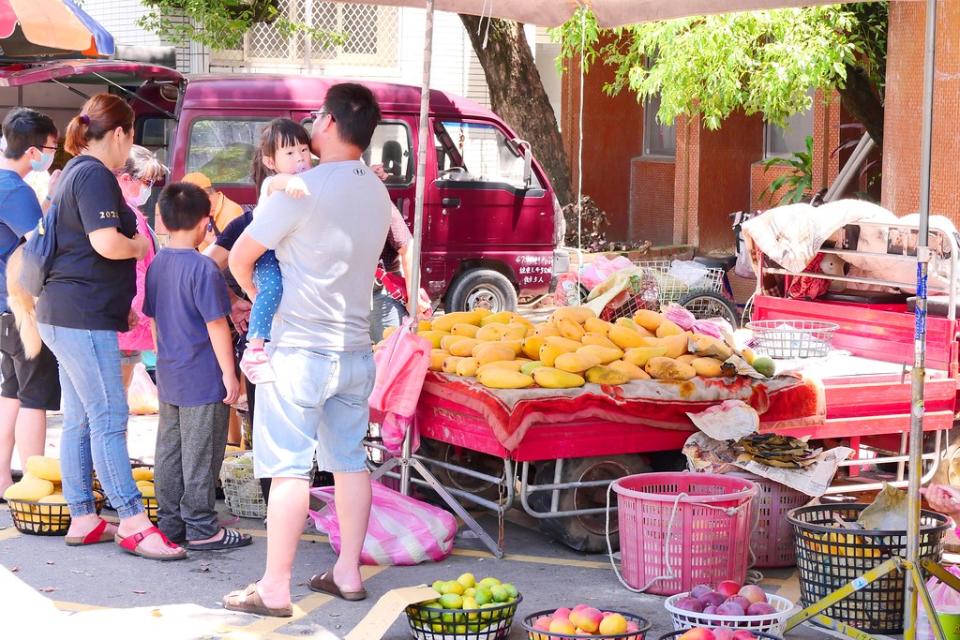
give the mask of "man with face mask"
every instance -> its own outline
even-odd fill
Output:
[[[26,357],[17,326],[7,301],[6,266],[11,255],[28,234],[33,231],[54,197],[58,173],[52,176],[42,207],[34,191],[23,179],[32,171],[47,171],[52,164],[57,147],[58,131],[51,118],[33,109],[19,108],[10,111],[2,123],[3,144],[0,159],[0,494],[12,483],[11,470],[12,453],[15,441],[23,467],[30,455],[43,455],[46,435],[46,411],[60,409],[60,389],[57,361],[45,345],[34,359]]]

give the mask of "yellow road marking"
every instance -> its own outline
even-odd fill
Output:
[[[508,561],[563,566],[569,566],[581,568],[598,569],[604,569],[609,570],[611,566],[609,562],[556,558],[522,554],[504,554],[503,560]],[[454,549],[451,554],[462,557],[483,558],[493,558],[494,556],[490,553],[485,551],[466,549]]]
[[[76,612],[98,610],[107,608],[102,606],[55,600],[53,603],[60,611],[67,611]]]
[[[318,542],[326,542],[330,539],[324,535],[304,533],[300,537],[301,540]],[[238,531],[245,533],[257,538],[266,538],[268,532],[264,529],[249,529],[239,528]]]

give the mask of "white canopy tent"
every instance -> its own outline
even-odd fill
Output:
[[[358,0],[362,3],[423,8],[427,11],[418,154],[414,233],[414,265],[408,282],[411,313],[415,313],[419,288],[419,250],[422,234],[427,144],[429,140],[429,97],[434,11],[438,10],[477,15],[490,18],[503,18],[541,26],[556,26],[567,21],[582,7],[589,8],[596,16],[599,26],[609,28],[631,24],[700,15],[829,4],[842,4],[853,0],[482,0]],[[907,535],[907,560],[917,561],[920,524],[920,481],[922,469],[926,320],[927,305],[926,290],[928,260],[931,172],[931,160],[937,0],[893,0],[900,2],[926,2],[925,54],[923,71],[922,136],[921,145],[917,301],[916,305],[915,360],[912,372],[912,397],[909,474],[910,517]],[[910,640],[914,638],[917,600],[911,584],[907,581],[912,594],[907,600],[906,637]],[[409,482],[408,460],[423,474],[430,474],[415,460],[410,461],[409,449],[405,448],[401,465],[401,483],[405,490]],[[454,500],[448,495],[444,495],[449,504]]]

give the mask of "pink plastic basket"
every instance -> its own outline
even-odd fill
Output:
[[[796,566],[796,555],[793,526],[787,521],[787,513],[795,508],[804,506],[812,499],[806,494],[771,480],[746,472],[732,472],[727,474],[735,477],[749,480],[756,484],[759,490],[754,507],[756,523],[751,540],[751,548],[755,558],[752,566],[759,568],[779,568]]]
[[[746,576],[749,552],[748,541],[753,520],[752,506],[759,489],[749,480],[723,475],[683,472],[633,474],[611,484],[618,497],[618,516],[623,580],[630,589],[658,595],[671,595],[690,590],[697,584],[716,584],[727,579],[743,583]]]

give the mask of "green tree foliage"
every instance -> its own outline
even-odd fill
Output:
[[[635,25],[611,30],[600,30],[590,12],[576,17],[553,33],[562,45],[561,67],[584,55],[586,67],[599,61],[614,68],[615,78],[604,89],[612,95],[630,89],[642,100],[660,94],[659,121],[670,125],[679,115],[700,116],[707,129],[717,129],[734,111],[762,115],[768,121],[783,125],[790,116],[812,107],[811,90],[821,90],[827,95],[838,89],[849,111],[866,126],[878,143],[882,142],[882,95],[886,53],[887,3],[869,3],[714,15]]]

